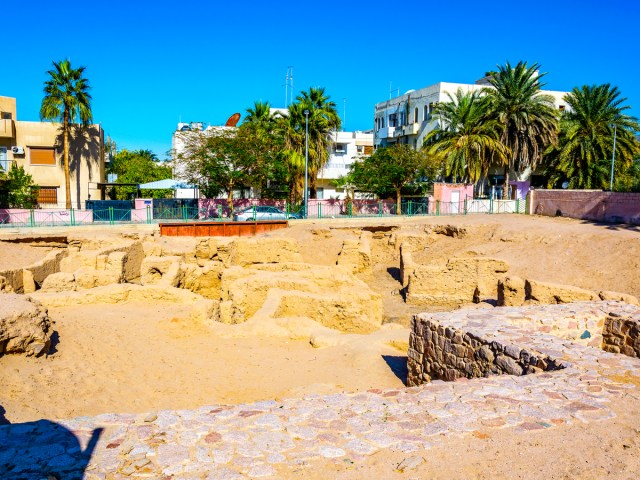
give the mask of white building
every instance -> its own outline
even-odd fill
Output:
[[[433,110],[438,103],[450,101],[448,94],[454,97],[459,88],[465,93],[481,90],[487,88],[492,88],[484,78],[473,84],[466,84],[442,82],[417,90],[411,90],[400,96],[376,104],[374,116],[374,147],[386,146],[398,143],[407,144],[420,149],[426,135],[437,126],[437,122],[431,118]],[[541,93],[551,95],[554,99],[555,106],[561,111],[568,107],[563,98],[568,92],[542,90]]]
[[[331,132],[331,140],[329,161],[322,170],[318,173],[317,182],[317,199],[344,199],[346,195],[345,189],[335,187],[335,181],[339,178],[346,175],[349,171],[350,166],[361,156],[371,155],[373,152],[373,144],[374,136],[372,131],[357,131],[353,132]]]

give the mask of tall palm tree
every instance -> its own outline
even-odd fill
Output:
[[[71,209],[71,196],[69,162],[69,136],[70,126],[78,120],[82,125],[89,125],[92,119],[90,87],[87,79],[82,76],[86,67],[72,68],[69,60],[63,60],[59,62],[53,62],[53,69],[47,72],[50,78],[44,83],[44,97],[41,105],[40,114],[41,120],[52,120],[61,122],[63,131],[63,138],[66,204],[67,209]]]
[[[325,87],[310,87],[307,92],[303,91],[296,98],[296,103],[301,106],[302,112],[309,109],[309,161],[308,170],[311,198],[316,198],[316,185],[318,172],[325,166],[329,159],[329,148],[331,144],[331,131],[337,131],[341,126],[341,122],[336,105],[325,92]],[[303,117],[303,128],[305,118]]]
[[[298,203],[301,201],[304,188],[305,144],[305,121],[304,108],[298,103],[293,102],[288,108],[287,114],[276,119],[275,134],[283,140],[282,158],[287,170],[286,180],[290,187],[289,200],[292,203]]]
[[[570,108],[562,117],[560,125],[560,135],[558,147],[549,151],[553,161],[548,170],[552,182],[567,180],[570,188],[607,188],[609,184],[614,138],[614,128],[616,133],[615,151],[616,163],[620,171],[630,166],[634,158],[640,151],[640,146],[634,134],[640,130],[640,126],[636,118],[624,114],[630,107],[624,104],[627,98],[621,98],[618,88],[609,84],[574,87],[564,98]]]
[[[490,99],[478,91],[467,93],[463,93],[462,89],[458,89],[454,97],[447,92],[450,101],[440,103],[436,106],[434,117],[438,122],[438,126],[427,135],[425,139],[428,154],[440,157],[446,161],[447,169],[447,174],[475,183],[486,176],[490,164],[496,161],[502,164],[507,162],[509,152],[507,147],[500,141],[501,131],[498,121],[488,116],[490,104]]]
[[[557,140],[557,118],[552,96],[540,93],[541,87],[546,85],[539,80],[547,74],[538,74],[539,64],[528,66],[526,62],[521,61],[513,68],[508,61],[505,66],[499,66],[496,74],[487,79],[494,88],[485,90],[490,99],[493,116],[503,127],[501,140],[510,150],[505,176],[505,188],[509,191],[509,176],[511,172],[522,173],[534,170],[540,161],[546,148]]]

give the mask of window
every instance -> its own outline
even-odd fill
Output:
[[[428,118],[428,106],[426,105],[424,105],[423,110],[423,121],[426,121]]]
[[[54,148],[30,147],[30,165],[56,165],[56,157]]]
[[[324,199],[324,188],[320,187],[319,186],[316,190],[316,199],[320,200]]]
[[[389,127],[396,127],[397,125],[397,114],[394,113],[394,114],[389,115]]]
[[[359,154],[363,154],[364,152],[364,146],[362,145],[358,145],[356,146],[357,150],[358,155]]]
[[[37,202],[39,205],[46,204],[57,204],[57,187],[40,187],[38,194]]]
[[[414,111],[414,123],[418,123],[419,121],[419,109],[416,107]]]
[[[335,153],[338,154],[342,154],[346,153],[347,147],[347,145],[345,144],[335,144]]]
[[[364,153],[365,155],[369,155],[373,154],[373,146],[367,145],[368,146],[364,146]]]
[[[560,111],[566,110],[565,109],[565,105],[559,105],[559,107],[558,107]]]
[[[0,119],[5,119],[9,120],[12,119],[12,115],[11,112],[0,112]]]

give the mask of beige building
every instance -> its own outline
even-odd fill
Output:
[[[32,121],[17,121],[16,98],[0,96],[0,169],[7,171],[11,165],[22,166],[40,188],[37,204],[42,208],[64,207],[66,203],[65,180],[63,157],[62,127],[60,123]],[[70,165],[71,197],[73,208],[84,208],[86,199],[102,199],[100,187],[105,177],[105,166],[103,150],[104,134],[100,125],[91,125],[87,127],[74,126],[71,130],[69,151]]]

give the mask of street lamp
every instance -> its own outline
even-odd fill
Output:
[[[304,111],[305,119],[305,170],[304,193],[304,218],[308,218],[308,128],[309,110],[305,109]]]
[[[616,135],[617,131],[616,128],[616,124],[613,124],[614,130],[613,148],[612,157],[611,173],[610,180],[610,191],[612,191],[613,187],[614,168],[615,162],[616,140]]]

